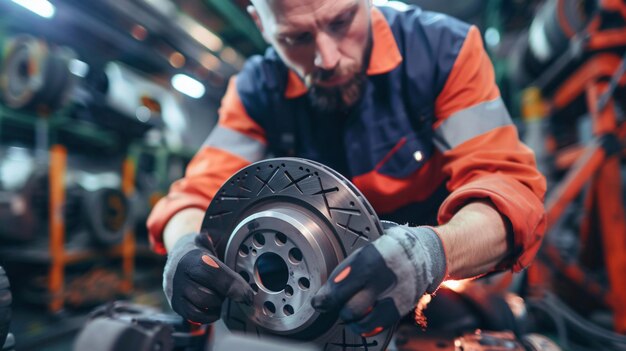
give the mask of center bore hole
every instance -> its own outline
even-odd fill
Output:
[[[261,255],[256,262],[256,275],[260,283],[268,290],[274,292],[280,292],[286,287],[289,276],[288,268],[285,262],[277,253],[268,252]]]
[[[29,78],[29,67],[28,61],[24,60],[25,61],[21,61],[18,66],[18,70],[17,70],[19,78],[25,79]]]

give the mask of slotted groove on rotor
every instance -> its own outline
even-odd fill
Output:
[[[371,207],[354,186],[335,171],[314,162],[296,159],[279,159],[272,161],[263,161],[243,169],[230,179],[224,188],[231,190],[219,194],[226,197],[243,192],[249,198],[238,202],[224,201],[222,206],[217,200],[207,211],[203,230],[210,233],[217,233],[214,242],[221,242],[222,237],[230,235],[239,222],[252,213],[257,206],[263,209],[285,206],[289,208],[297,208],[308,216],[319,217],[322,224],[332,229],[340,249],[337,253],[344,257],[380,235],[383,231]],[[353,349],[378,351],[383,349],[392,333],[387,332],[375,337],[365,339],[347,330],[345,325],[336,321],[331,329],[326,332],[322,329],[318,332],[311,331],[311,339],[306,339],[332,350]],[[283,289],[267,299],[255,300],[255,307],[268,301],[274,305],[273,318],[286,318],[294,316],[298,313],[298,308],[291,302],[296,301],[298,294],[313,291],[308,277],[295,272]],[[284,253],[283,259],[290,269],[303,264],[286,255],[293,246],[279,237],[278,231],[264,228],[265,243],[255,255],[249,247],[247,255],[239,246],[233,248],[235,256],[239,259],[248,260],[244,266],[250,268],[256,258],[266,252],[280,251]],[[256,331],[261,335],[272,331],[249,319],[236,304],[229,302],[224,317],[229,327],[250,332]],[[248,282],[257,293],[261,291],[256,285],[254,276],[250,276]],[[226,247],[227,237],[220,248],[220,256]],[[314,175],[317,179],[310,179]]]
[[[295,186],[301,194],[304,194],[304,191],[300,188],[299,183],[300,182],[311,177],[312,176],[311,174],[307,174],[299,178],[294,180],[292,176],[288,173],[290,172],[285,171],[284,173],[286,177],[290,180],[290,183],[285,186],[281,191],[283,191],[292,186]]]

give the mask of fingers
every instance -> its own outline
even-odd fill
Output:
[[[367,245],[361,249],[357,250],[335,268],[327,282],[325,283],[312,300],[312,304],[315,309],[321,312],[325,312],[342,309],[343,305],[362,289],[367,286],[367,290],[373,290],[375,295],[379,295],[391,287],[395,281],[395,275],[389,269],[379,251],[372,245]]]
[[[202,324],[209,324],[217,321],[220,317],[221,312],[221,308],[213,309],[202,309],[196,306],[189,301],[183,299],[180,304],[173,304],[172,308],[173,308],[175,312],[192,322]]]
[[[183,317],[192,321],[200,323],[211,323],[220,318],[221,308],[224,299],[209,289],[198,284],[190,280],[179,292],[180,296],[172,301],[172,308]]]
[[[237,302],[252,304],[254,293],[252,289],[242,277],[213,256],[204,253],[199,259],[195,258],[197,262],[188,265],[187,274],[191,280],[202,286],[209,288],[221,296],[230,298]]]
[[[376,295],[373,291],[368,289],[369,290],[361,290],[354,295],[345,305],[341,310],[339,315],[341,319],[347,323],[351,323],[362,319],[373,310],[373,308],[376,302]]]
[[[323,285],[313,298],[311,302],[312,306],[317,310],[321,312],[328,312],[339,309],[363,287],[365,282],[360,273],[359,268],[356,264],[355,256],[351,256],[335,268],[327,282]]]
[[[401,317],[400,313],[398,311],[392,298],[386,298],[376,302],[374,308],[361,319],[350,323],[351,329],[356,333],[365,337],[373,336],[394,325]]]

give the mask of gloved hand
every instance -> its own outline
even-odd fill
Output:
[[[163,288],[168,301],[173,310],[191,322],[206,324],[211,323],[220,318],[221,307],[225,298],[230,298],[237,302],[241,302],[251,305],[253,300],[253,290],[242,277],[217,259],[213,245],[208,235],[200,233],[195,235],[187,235],[178,240],[168,255],[167,261],[164,269]]]
[[[390,222],[383,222],[385,235],[353,253],[338,265],[331,274],[328,280],[312,299],[312,306],[320,312],[339,311],[339,317],[352,327],[354,332],[366,337],[373,336],[390,327],[404,315],[411,311],[424,292],[433,293],[446,276],[446,260],[443,245],[437,233],[429,227],[410,227]]]

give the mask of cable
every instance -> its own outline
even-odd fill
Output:
[[[552,318],[555,322],[560,340],[565,348],[569,341],[567,338],[567,331],[563,330],[563,323],[578,331],[583,335],[593,341],[605,344],[609,344],[621,350],[626,350],[626,336],[621,335],[605,329],[587,321],[566,305],[557,297],[549,292],[545,292],[541,298],[530,299],[528,302],[529,307],[540,310]],[[581,346],[575,346],[580,349]]]
[[[566,349],[570,349],[566,326],[564,322],[562,317],[556,314],[549,309],[544,307],[542,303],[538,303],[529,301],[527,305],[528,310],[535,309],[539,310],[551,318],[556,328],[557,334],[559,341],[560,346]]]
[[[626,349],[626,336],[621,335],[605,329],[587,321],[566,305],[562,301],[552,294],[546,294],[546,305],[558,312],[561,313],[570,324],[581,332],[588,336],[591,336],[598,339],[598,340],[607,342],[614,343],[622,349]]]

